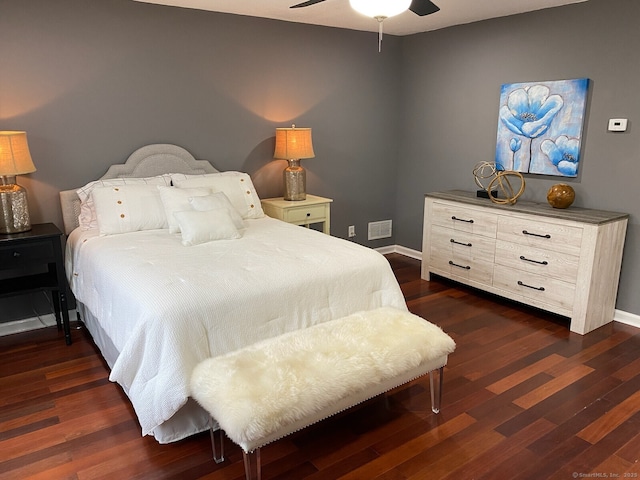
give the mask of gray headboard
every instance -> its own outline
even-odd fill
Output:
[[[124,164],[118,164],[110,166],[107,171],[100,179],[123,178],[135,178],[150,177],[167,173],[199,174],[219,172],[207,160],[197,160],[187,151],[181,147],[169,144],[152,144],[140,148],[131,154]],[[70,234],[78,225],[78,217],[80,213],[80,200],[75,190],[60,191],[60,196],[65,234]]]

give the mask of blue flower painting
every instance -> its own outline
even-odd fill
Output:
[[[506,84],[501,87],[496,153],[495,162],[500,169],[536,174],[576,177],[580,159],[580,151],[589,82],[588,78],[569,80]]]

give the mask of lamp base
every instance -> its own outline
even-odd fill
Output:
[[[288,160],[289,164],[285,169],[283,173],[284,185],[284,200],[296,201],[306,200],[306,173],[304,169],[300,164],[300,160]]]
[[[23,232],[31,230],[31,226],[27,200],[27,194],[24,188],[14,183],[9,183],[5,180],[11,177],[4,177],[5,182],[0,183],[0,233],[5,234],[10,234]]]

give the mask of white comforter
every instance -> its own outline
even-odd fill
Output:
[[[120,353],[112,368],[110,379],[122,385],[131,400],[145,436],[170,418],[186,403],[189,396],[188,382],[193,369],[200,361],[282,333],[348,315],[357,311],[389,306],[407,309],[403,295],[386,259],[377,252],[350,242],[268,218],[246,221],[242,239],[216,241],[190,247],[181,246],[180,234],[169,234],[167,230],[155,230],[100,237],[96,231],[74,230],[67,241],[67,273],[73,294],[100,320],[102,328]]]

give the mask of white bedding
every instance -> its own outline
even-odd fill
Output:
[[[246,220],[241,239],[215,241],[189,247],[182,246],[180,234],[170,234],[168,230],[151,230],[100,237],[96,230],[73,230],[67,241],[66,268],[74,296],[100,321],[100,327],[120,354],[113,364],[110,379],[122,385],[133,404],[144,435],[155,435],[159,426],[171,418],[187,402],[189,394],[188,382],[193,368],[201,361],[279,334],[348,315],[357,311],[389,306],[406,309],[404,298],[387,260],[377,252],[350,242],[266,217]],[[181,438],[179,433],[168,441]]]

